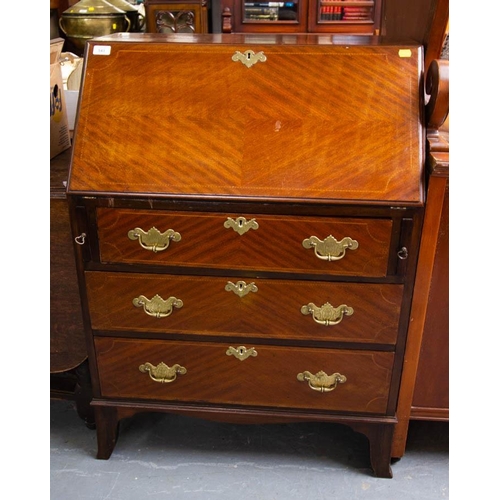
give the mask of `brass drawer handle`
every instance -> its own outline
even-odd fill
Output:
[[[335,373],[329,376],[323,371],[318,372],[314,375],[308,371],[304,371],[304,372],[297,374],[297,379],[302,382],[303,381],[307,381],[310,388],[313,390],[321,392],[331,392],[336,388],[338,383],[345,383],[347,379],[345,376],[338,373]]]
[[[139,240],[140,247],[155,253],[166,250],[169,246],[171,240],[177,242],[181,240],[181,235],[172,229],[169,229],[162,233],[154,227],[153,227],[146,232],[140,228],[136,228],[128,232],[128,238],[131,240]]]
[[[224,227],[228,229],[232,228],[236,232],[240,235],[244,234],[251,229],[256,230],[260,227],[255,218],[251,218],[248,222],[245,217],[239,217],[235,219],[228,217],[224,223]]]
[[[253,281],[247,285],[245,281],[239,281],[235,284],[230,281],[228,281],[225,287],[226,291],[234,293],[240,297],[244,296],[251,292],[257,293],[258,288]]]
[[[236,348],[235,348],[231,346],[226,350],[226,355],[231,356],[231,355],[242,361],[246,359],[251,356],[256,357],[258,353],[257,352],[253,347],[248,349],[244,346],[240,346]]]
[[[134,298],[132,302],[135,307],[142,307],[145,313],[150,316],[157,318],[164,318],[169,316],[173,312],[173,308],[181,308],[183,305],[183,301],[172,296],[165,300],[157,294],[151,299],[146,298],[144,295]]]
[[[187,373],[187,369],[179,364],[175,364],[171,367],[162,362],[155,366],[148,362],[139,366],[139,370],[143,373],[148,373],[151,379],[156,382],[163,383],[170,383],[177,379],[177,374],[183,375]]]
[[[342,259],[345,255],[347,249],[354,250],[358,248],[358,242],[348,237],[344,237],[340,242],[336,240],[336,238],[331,235],[322,240],[315,236],[304,239],[302,244],[305,249],[314,248],[314,252],[317,258],[328,261],[336,261]]]
[[[301,313],[305,315],[311,314],[316,323],[327,326],[339,324],[345,315],[350,317],[354,312],[353,308],[343,304],[337,307],[334,307],[328,302],[318,308],[314,303],[310,303],[301,307]]]

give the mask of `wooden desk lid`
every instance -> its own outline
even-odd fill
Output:
[[[243,197],[247,199],[342,202],[403,203],[421,205],[422,199],[423,141],[422,110],[422,48],[417,45],[399,45],[368,37],[339,37],[311,35],[189,35],[119,34],[92,40],[88,43],[68,192],[72,193],[129,194],[166,197],[205,197],[216,199]],[[255,57],[248,50],[265,57]]]

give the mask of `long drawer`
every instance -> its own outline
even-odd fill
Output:
[[[85,273],[91,322],[94,330],[107,330],[162,333],[182,333],[204,335],[247,336],[290,339],[394,344],[396,341],[403,290],[403,285],[387,284],[317,282],[297,280],[259,279],[243,281],[233,278],[188,276],[161,274],[113,273],[93,271]]]
[[[383,414],[386,410],[394,355],[388,352],[355,351],[251,345],[241,346],[237,343],[178,342],[97,337],[95,341],[101,393],[101,397],[188,402],[199,402],[310,409]]]
[[[98,208],[97,215],[101,261],[105,263],[119,263],[192,266],[201,266],[210,268],[257,269],[272,271],[302,272],[372,277],[386,276],[392,228],[391,219],[347,218],[321,218],[217,213],[211,214],[103,208]]]

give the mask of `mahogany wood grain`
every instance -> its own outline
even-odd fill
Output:
[[[224,289],[228,282],[237,283],[234,278],[180,276],[163,274],[155,274],[86,272],[87,291],[92,327],[97,330],[218,335],[237,337],[251,336],[266,339],[284,338],[308,341],[312,340],[395,344],[398,332],[399,318],[403,289],[402,285],[339,283],[322,283],[300,280],[246,280],[247,284],[254,283],[258,290],[241,297]],[[351,316],[344,316],[340,324],[328,326],[317,324],[311,315],[301,314],[301,307],[310,303],[320,307],[328,302],[335,307],[345,304],[355,310]],[[170,316],[163,318],[150,317],[142,308],[133,306],[132,300],[141,295],[151,300],[157,293],[165,300],[172,296],[183,301],[183,307],[174,310]]]
[[[363,37],[341,38],[301,35],[218,36],[194,35],[189,37],[129,34],[94,39],[88,44],[69,185],[74,236],[86,235],[76,250],[94,393],[94,405],[98,411],[98,457],[109,458],[117,436],[118,421],[139,411],[169,411],[230,421],[338,421],[359,428],[372,442],[371,460],[376,475],[390,477],[390,453],[423,211],[423,50],[418,44]],[[357,239],[361,246],[336,262],[323,262],[301,243],[312,235],[322,239],[330,235]],[[149,252],[127,237],[137,226],[146,231],[152,227],[182,233],[164,252]],[[345,302],[355,312],[330,329],[300,312],[304,304],[321,306],[328,301],[335,307]],[[166,318],[153,318],[131,301],[140,295],[156,296],[181,298],[183,305]],[[330,392],[315,391],[297,378],[298,372],[340,372],[348,379]],[[138,367],[147,362],[185,365],[186,371],[169,384],[154,381]],[[223,225],[229,215],[256,218],[260,227],[241,236]],[[259,290],[242,297],[225,290],[227,282],[241,280],[256,284]],[[249,67],[233,56],[248,50],[264,53],[266,58]],[[243,346],[257,350],[257,356],[242,361],[225,353]]]
[[[255,346],[258,355],[242,361],[225,353],[231,344],[195,342],[176,342],[95,337],[95,342],[100,378],[102,396],[110,398],[125,398],[233,404],[312,409],[323,409],[342,412],[385,413],[386,409],[394,354],[365,351],[278,347],[272,346]],[[331,375],[337,372],[347,377],[346,383],[340,384],[331,392],[319,392],[311,389],[306,382],[300,382],[296,375],[307,370],[314,374],[322,370]],[[139,366],[147,362],[157,366],[161,361],[170,366],[178,363],[188,371],[169,383],[154,382],[147,373],[140,373]]]
[[[449,414],[449,184],[447,181],[445,189],[439,228],[439,235],[436,244],[434,264],[422,341],[412,403],[411,415],[412,419],[425,416],[429,419],[447,419]]]
[[[259,269],[269,271],[307,272],[347,276],[386,276],[392,231],[391,219],[301,217],[222,213],[218,214],[146,211],[102,208],[97,210],[97,220],[99,236],[101,262],[106,263],[116,263],[195,266],[224,269]],[[344,238],[348,237],[358,242],[358,249],[347,249],[343,258],[329,262],[316,257],[313,248],[305,249],[302,240],[315,236],[323,240],[332,234],[339,242]],[[129,231],[138,227],[147,232],[153,226],[161,232],[172,229],[181,234],[181,241],[170,241],[168,249],[154,253],[141,247],[139,240],[131,240],[128,236]],[[229,218],[235,220],[244,215],[247,221],[254,220],[258,225],[258,229],[250,229],[242,235],[224,225]]]
[[[278,42],[262,44],[236,35],[221,35],[216,39],[207,35],[191,35],[187,44],[181,36],[130,33],[126,38],[117,35],[89,41],[89,53],[103,45],[111,48],[108,56],[87,57],[76,131],[69,191],[75,193],[120,193],[154,195],[161,197],[206,196],[216,198],[236,196],[264,200],[274,199],[345,200],[422,204],[421,179],[423,168],[423,134],[420,120],[423,103],[419,90],[421,83],[421,47],[413,44],[384,45],[374,38],[370,45],[342,44],[313,35],[301,35],[284,50]],[[267,59],[249,68],[232,58],[236,51],[243,52],[250,49],[264,52]]]

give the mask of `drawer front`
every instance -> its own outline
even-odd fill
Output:
[[[403,285],[389,284],[330,283],[293,280],[256,279],[243,281],[233,278],[115,273],[85,272],[92,329],[100,330],[131,331],[165,333],[192,333],[201,335],[248,336],[267,338],[285,338],[303,340],[370,342],[394,344],[397,336]]]
[[[127,398],[151,400],[250,405],[384,414],[386,410],[393,362],[393,353],[381,352],[294,348],[245,345],[247,358],[242,360],[227,352],[232,346],[238,353],[239,343],[227,344],[179,342],[105,338],[94,339],[96,349],[102,396],[112,398]]]
[[[224,269],[259,269],[273,271],[304,272],[355,276],[382,277],[387,274],[388,258],[392,227],[391,219],[321,218],[236,214],[217,214],[187,213],[99,208],[97,214],[101,261],[107,263],[120,263],[193,266]]]

